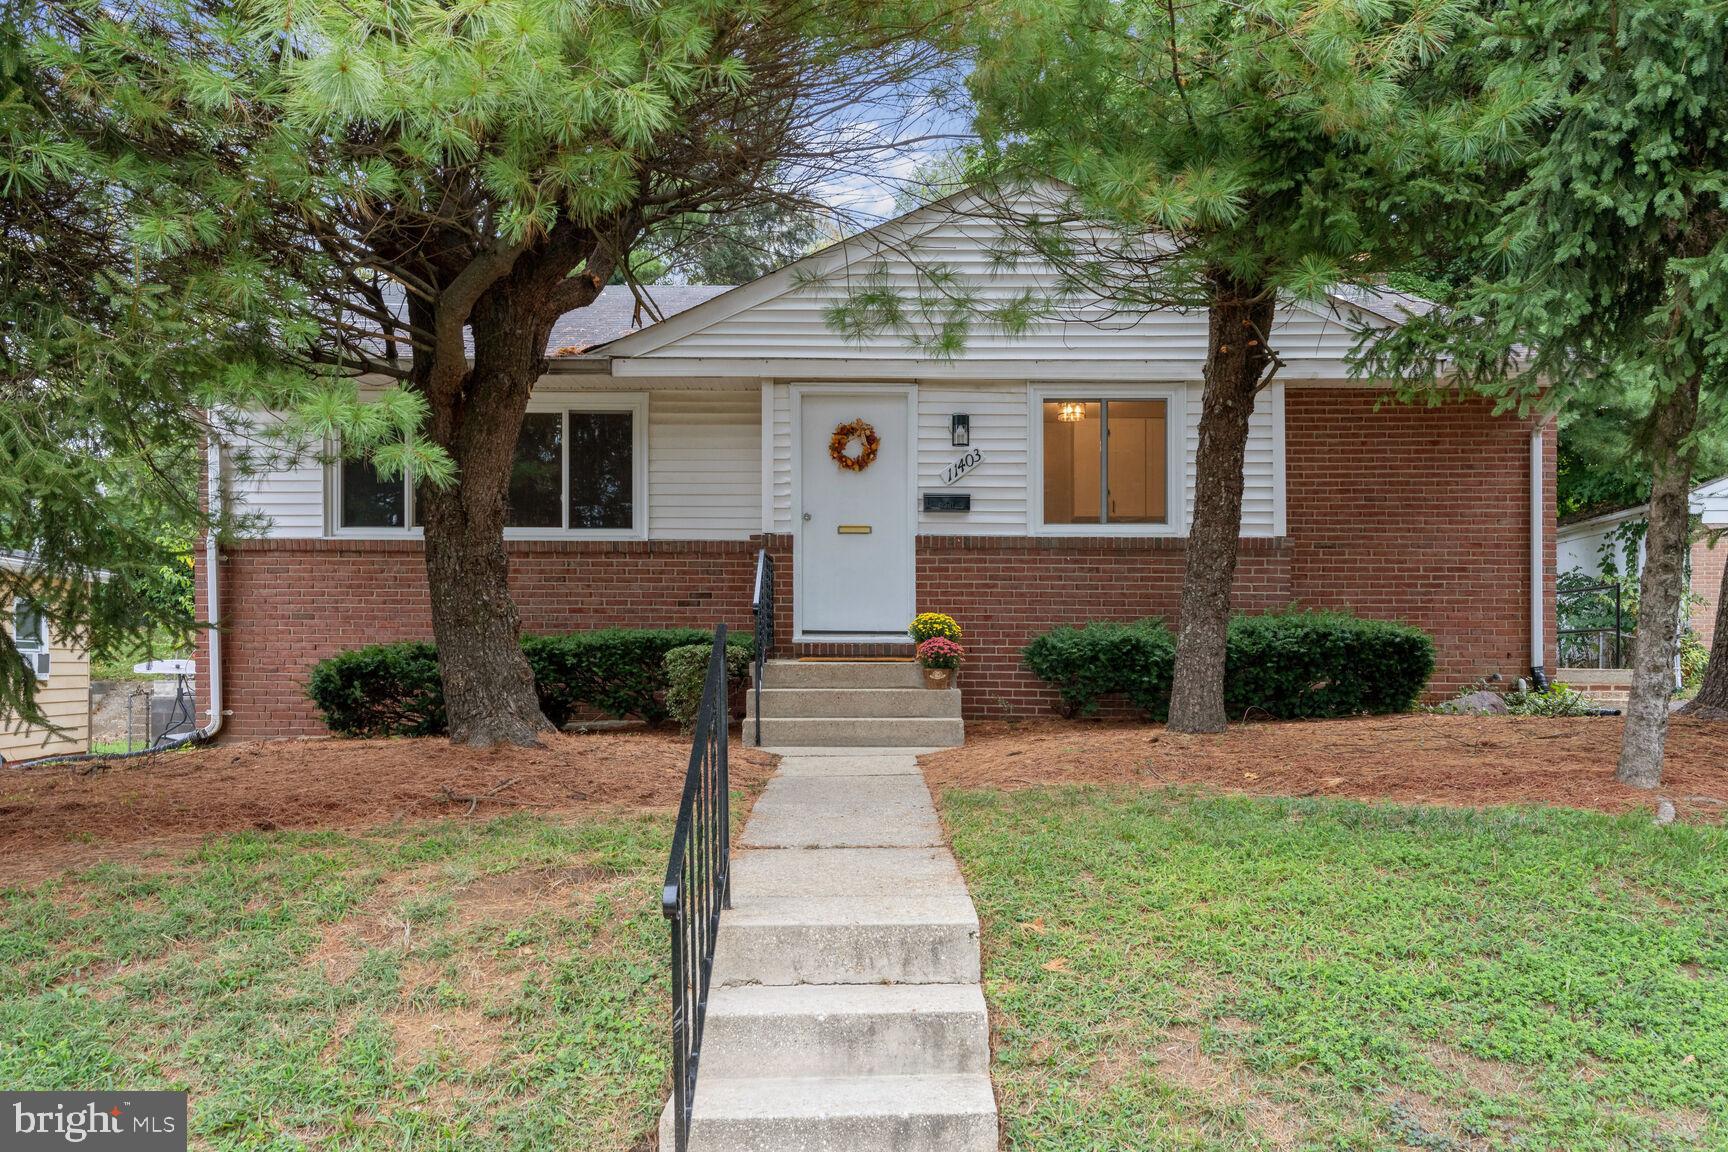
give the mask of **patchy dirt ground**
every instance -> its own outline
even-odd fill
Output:
[[[521,809],[670,808],[679,801],[689,754],[688,739],[670,730],[549,736],[542,748],[459,749],[442,739],[316,740],[238,743],[110,762],[98,768],[91,762],[0,769],[0,875],[26,850],[72,845],[91,847],[254,829],[367,827],[395,820],[474,814],[490,816]],[[772,757],[733,745],[730,760],[734,784],[751,789],[771,775]]]
[[[1292,796],[1320,795],[1454,805],[1547,804],[1619,812],[1651,807],[1652,794],[1618,784],[1613,778],[1623,722],[1618,717],[1553,719],[1418,715],[1240,725],[1219,736],[1187,736],[1168,732],[1161,726],[1121,722],[1053,721],[968,723],[966,746],[926,756],[922,763],[932,788],[1020,788],[1057,784],[1188,784],[1256,794]],[[1683,819],[1717,821],[1728,815],[1728,723],[1675,716],[1671,726],[1661,794],[1673,799]]]

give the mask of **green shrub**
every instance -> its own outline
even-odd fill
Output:
[[[1553,683],[1547,690],[1513,691],[1506,693],[1505,698],[1510,712],[1515,715],[1542,717],[1574,717],[1595,715],[1600,707],[1591,698],[1563,683]]]
[[[665,706],[670,717],[678,723],[682,731],[689,732],[694,726],[700,706],[713,646],[711,640],[703,643],[686,645],[669,650],[664,657],[664,672],[666,681]],[[726,647],[726,670],[729,697],[731,686],[746,676],[753,656],[753,644],[747,639],[729,640]]]
[[[1225,682],[1226,713],[1230,720],[1241,720],[1252,711],[1283,720],[1409,711],[1420,696],[1434,668],[1433,639],[1417,628],[1394,622],[1364,619],[1336,612],[1292,612],[1234,617],[1230,623]]]
[[[446,731],[446,719],[435,647],[431,643],[405,642],[375,645],[339,654],[316,664],[308,680],[308,692],[331,731],[339,735],[364,737],[436,735]]]
[[[667,717],[665,655],[676,647],[711,643],[711,634],[698,628],[604,629],[566,635],[525,637],[521,646],[534,674],[537,697],[544,715],[556,726],[563,727],[582,709],[592,709],[617,718],[636,716],[654,725]],[[337,655],[315,666],[307,691],[333,733],[350,736],[433,735],[447,730],[434,645],[412,642],[371,646]]]
[[[1688,628],[1681,632],[1679,643],[1679,656],[1681,665],[1683,686],[1688,689],[1697,687],[1701,682],[1708,664],[1710,652],[1704,645],[1696,632]]]
[[[535,673],[536,688],[543,712],[553,724],[562,727],[584,705],[614,717],[638,716],[652,725],[663,721],[667,715],[663,699],[665,688],[664,655],[673,648],[710,641],[711,633],[695,628],[649,629],[610,628],[557,636],[530,637],[524,640],[524,650]]]
[[[1292,613],[1234,617],[1230,625],[1226,663],[1225,703],[1229,717],[1238,720],[1252,713],[1285,719],[1404,711],[1415,703],[1433,670],[1433,640],[1418,629],[1397,623],[1361,619],[1342,613]],[[1105,622],[1056,629],[1033,640],[1023,654],[1032,672],[1057,690],[1067,715],[1093,713],[1106,696],[1120,695],[1151,720],[1167,718],[1174,663],[1174,640],[1160,620],[1133,623]]]
[[[1162,720],[1167,713],[1174,659],[1174,640],[1162,621],[1154,619],[1133,623],[1103,621],[1077,627],[1063,626],[1035,638],[1023,651],[1025,661],[1034,674],[1057,689],[1066,716],[1093,714],[1105,696],[1121,694],[1150,716]]]

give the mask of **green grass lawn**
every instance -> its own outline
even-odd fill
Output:
[[[654,815],[564,820],[519,816],[487,822],[456,821],[362,834],[276,832],[213,839],[192,856],[164,855],[0,893],[0,1083],[11,1089],[181,1088],[190,1090],[193,1146],[210,1149],[475,1150],[631,1149],[651,1131],[665,1096],[667,1036],[666,931],[657,909],[670,820]]]
[[[1375,807],[1347,802],[1064,790],[948,793],[943,812],[984,924],[986,982],[996,1046],[994,1070],[1010,1149],[1060,1152],[1083,1149],[1675,1149],[1728,1146],[1728,838],[1717,827],[1652,827],[1648,815],[1617,818],[1564,810],[1463,810]]]

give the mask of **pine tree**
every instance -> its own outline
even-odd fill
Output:
[[[1722,176],[1728,169],[1728,26],[1720,7],[1673,0],[1640,0],[1603,7],[1564,0],[1533,0],[1500,10],[1476,57],[1485,85],[1532,94],[1543,110],[1538,147],[1494,209],[1499,222],[1480,239],[1482,277],[1428,324],[1407,327],[1402,339],[1426,346],[1431,370],[1442,354],[1452,378],[1515,403],[1614,405],[1643,397],[1629,424],[1648,475],[1651,506],[1633,652],[1633,682],[1617,778],[1650,789],[1660,784],[1689,534],[1689,493],[1704,437],[1721,424],[1728,355],[1728,212]]]
[[[1191,733],[1222,730],[1225,639],[1238,546],[1246,440],[1255,398],[1279,369],[1273,326],[1281,300],[1321,301],[1336,286],[1370,283],[1448,245],[1475,195],[1471,172],[1510,153],[1526,108],[1515,92],[1491,99],[1474,90],[1448,46],[1471,25],[1471,5],[1457,2],[1238,3],[1231,0],[1012,0],[982,8],[970,26],[979,59],[970,79],[985,147],[1007,173],[1053,177],[1073,189],[1073,216],[1103,223],[1121,243],[1109,253],[1093,252],[1049,229],[1042,249],[1079,291],[1109,297],[1120,309],[1205,308],[1209,317],[1193,513],[1187,543],[1170,727]]]
[[[946,65],[932,35],[940,8],[849,0],[501,0],[479,5],[440,0],[169,0],[137,10],[79,3],[38,39],[37,55],[93,108],[140,112],[185,129],[157,159],[183,193],[142,222],[169,242],[186,236],[229,237],[224,273],[246,264],[288,282],[298,310],[268,330],[311,371],[395,381],[424,407],[425,421],[395,452],[374,453],[392,467],[447,468],[455,482],[428,484],[421,499],[431,608],[452,738],[465,743],[530,742],[547,729],[521,649],[502,536],[509,467],[531,387],[544,370],[549,330],[560,314],[585,306],[662,224],[767,205],[804,206],[825,174],[884,146],[853,129],[860,95],[888,90]],[[316,433],[352,423],[352,390],[328,389],[303,428]]]

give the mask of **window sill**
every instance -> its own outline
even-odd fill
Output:
[[[1165,524],[1061,524],[1057,525],[1035,524],[1030,527],[1032,535],[1049,536],[1075,536],[1079,537],[1112,536],[1177,537],[1187,535],[1184,531],[1173,525]]]

